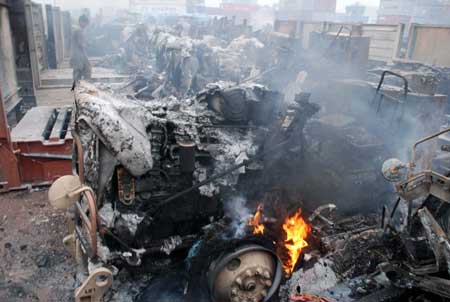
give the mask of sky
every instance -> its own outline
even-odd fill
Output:
[[[374,6],[378,7],[379,5],[379,0],[337,0],[337,10],[340,11],[345,11],[345,6],[358,2],[363,5]],[[271,5],[278,2],[278,0],[258,0],[259,4],[264,5]],[[220,0],[206,0],[206,3],[210,5],[218,5],[219,2],[220,4]]]
[[[35,1],[43,3],[62,5],[70,9],[76,7],[93,5],[97,1],[99,5],[101,3],[110,2],[104,0],[100,1],[100,0],[35,0]],[[379,0],[337,0],[337,11],[341,12],[345,11],[345,6],[358,2],[363,5],[367,5],[379,7]],[[123,7],[128,7],[128,0],[115,0],[113,4]],[[272,5],[278,2],[278,0],[258,0],[259,3],[263,5]],[[222,1],[218,0],[206,0],[207,5],[216,6]]]

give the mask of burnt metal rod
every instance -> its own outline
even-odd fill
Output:
[[[126,243],[118,236],[113,233],[112,231],[105,227],[103,227],[102,229],[101,227],[101,232],[104,232],[108,234],[109,235],[121,245],[127,249],[129,251],[134,254],[135,254],[135,251]]]
[[[70,155],[57,154],[43,153],[21,153],[22,156],[27,157],[35,158],[52,159],[71,160],[72,160],[72,156]]]
[[[413,145],[412,152],[410,167],[410,175],[413,175],[414,169],[416,165],[415,163],[416,161],[416,150],[418,146],[419,145],[427,141],[437,137],[445,133],[450,132],[450,128],[448,128],[441,131],[424,138],[418,141]]]
[[[158,208],[169,203],[174,200],[198,188],[226,175],[229,174],[238,169],[255,160],[257,159],[254,159],[249,161],[244,161],[243,163],[236,165],[222,172],[203,181],[195,185],[176,194],[170,197],[158,204]]]
[[[404,96],[407,96],[409,90],[409,86],[408,81],[405,77],[397,73],[388,70],[384,70],[386,71],[383,71],[380,81],[377,87],[377,92],[381,89],[382,85],[383,85],[386,74],[388,74],[399,78],[403,80],[404,86]]]
[[[391,213],[390,217],[392,220],[398,207],[401,200],[401,199],[402,198],[398,197],[396,202],[393,208]]]
[[[387,211],[387,207],[385,206],[383,206],[382,211],[381,226],[382,230],[384,228],[385,224],[384,225],[386,213]]]
[[[170,197],[158,204],[157,209],[167,204],[188,193],[214,181],[226,175],[231,173],[240,168],[246,165],[262,158],[269,153],[285,145],[289,141],[287,140],[283,142],[268,150],[259,156],[254,158],[250,160],[245,161],[240,164],[235,165],[218,174],[215,175],[201,182]],[[147,214],[150,210],[145,213]]]

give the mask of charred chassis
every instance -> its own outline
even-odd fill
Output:
[[[181,100],[172,97],[144,102],[103,91],[88,83],[81,83],[76,90],[73,131],[74,140],[74,177],[54,183],[49,193],[54,205],[63,208],[75,207],[71,240],[87,275],[97,266],[104,266],[151,271],[155,269],[154,259],[168,258],[174,266],[178,260],[189,259],[187,283],[197,284],[199,277],[214,301],[267,300],[276,292],[281,280],[282,266],[270,237],[257,239],[246,233],[237,239],[229,220],[224,214],[224,202],[239,195],[251,196],[259,190],[258,183],[264,175],[266,166],[282,152],[300,152],[304,141],[302,131],[306,121],[319,110],[318,106],[308,102],[309,94],[299,95],[291,104],[282,103],[282,95],[259,85],[233,85],[225,83],[211,84],[194,98]],[[55,193],[61,182],[66,191],[71,187],[75,193],[67,193],[64,198]]]

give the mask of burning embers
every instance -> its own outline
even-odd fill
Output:
[[[283,262],[283,267],[286,273],[291,274],[293,271],[301,255],[302,250],[309,245],[306,239],[312,230],[310,226],[301,215],[301,209],[299,209],[293,216],[285,218],[282,228],[285,238],[281,243],[283,252],[287,252],[287,256],[280,256]],[[252,218],[249,219],[248,224],[249,226],[253,227],[253,235],[264,235],[264,230],[265,230],[263,214],[262,215],[263,205],[259,204],[255,213]]]
[[[257,208],[257,210],[254,215],[251,219],[249,219],[248,225],[253,227],[253,234],[256,235],[260,234],[263,235],[265,227],[264,227],[262,214],[263,204],[259,204]]]
[[[283,229],[286,235],[286,238],[284,242],[284,246],[287,250],[289,255],[289,259],[283,263],[284,269],[287,273],[291,274],[292,273],[299,258],[303,249],[309,245],[306,239],[311,231],[311,227],[305,221],[301,215],[301,208],[291,217],[287,217],[283,225]]]

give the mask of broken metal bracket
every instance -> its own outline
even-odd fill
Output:
[[[408,180],[398,184],[396,184],[396,189],[400,197],[408,201],[411,201],[419,197],[427,196],[432,195],[445,202],[450,203],[450,178],[430,170],[425,170],[425,171],[415,174],[408,178]]]
[[[111,286],[113,281],[113,277],[112,273],[109,269],[105,268],[98,268],[92,272],[89,276],[83,283],[80,287],[75,290],[75,302],[101,302],[104,295],[108,291]]]
[[[334,222],[333,222],[325,217],[320,213],[325,210],[329,210],[330,213],[334,210],[336,209],[336,205],[331,203],[327,204],[320,206],[315,210],[313,212],[308,218],[309,222],[311,222],[315,220],[317,218],[324,222],[330,226],[334,226]]]

